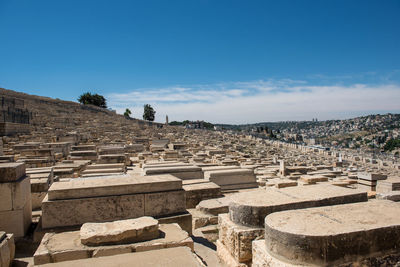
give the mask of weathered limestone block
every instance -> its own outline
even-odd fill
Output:
[[[251,244],[253,240],[263,238],[264,236],[264,229],[260,227],[250,227],[239,225],[235,223],[230,220],[228,214],[219,214],[218,216],[219,240],[226,248],[230,253],[235,260],[240,263],[247,263],[251,262],[252,258],[252,254],[251,253],[252,249]]]
[[[102,164],[111,163],[124,163],[126,162],[126,158],[125,154],[108,154],[104,155],[99,155],[98,158],[98,163]]]
[[[0,183],[0,194],[1,198],[0,205],[0,211],[3,211],[12,210],[13,206],[13,189],[12,191],[13,184],[9,183]]]
[[[151,240],[119,245],[110,245],[88,246],[81,243],[80,231],[76,231],[55,233],[46,233],[34,255],[34,264],[39,265],[53,262],[72,261],[70,260],[84,259],[94,257],[99,257],[109,255],[113,255],[130,252],[140,252],[175,247],[189,247],[193,252],[194,248],[193,241],[187,232],[182,230],[178,224],[159,224],[159,230],[161,233],[159,237]]]
[[[80,236],[82,244],[90,246],[109,245],[123,244],[151,240],[159,237],[158,221],[151,217],[141,217],[136,219],[121,220],[117,221],[102,223],[84,223],[80,230]]]
[[[95,164],[87,166],[85,170],[80,172],[82,177],[93,175],[107,175],[121,173],[121,174],[126,172],[126,168],[125,163],[112,163],[108,164]]]
[[[297,181],[288,179],[276,178],[274,179],[272,179],[265,183],[266,186],[275,186],[277,188],[283,188],[287,187],[296,186],[298,185]]]
[[[73,151],[94,151],[96,150],[96,146],[94,145],[81,145],[77,146],[72,146],[71,149]]]
[[[256,177],[253,170],[249,169],[231,169],[229,170],[224,170],[206,171],[204,175],[206,179],[220,186],[224,190],[232,189],[251,188],[255,188],[259,186],[256,180]]]
[[[40,168],[36,170],[34,169],[30,169],[28,175],[30,179],[31,188],[31,192],[32,210],[42,209],[41,208],[41,203],[46,195],[48,190],[50,186],[53,182],[53,168]]]
[[[186,211],[181,213],[165,216],[158,216],[156,219],[158,220],[160,224],[168,224],[175,223],[179,225],[181,229],[185,231],[190,235],[192,235],[192,215],[188,212]]]
[[[87,160],[96,161],[97,159],[97,151],[93,150],[79,150],[75,151],[71,151],[70,154],[69,158],[73,160],[78,159],[83,159]]]
[[[14,182],[21,178],[21,177],[25,176],[26,169],[25,164],[21,163],[0,163],[0,181],[1,183],[10,182]]]
[[[69,199],[50,201],[46,195],[42,203],[42,226],[44,229],[48,228],[70,226],[80,225],[87,222],[103,222],[141,217],[144,216],[144,194],[135,194],[131,195],[122,195],[85,198]]]
[[[216,241],[217,252],[218,258],[226,265],[232,267],[246,267],[249,265],[245,263],[241,263],[235,260],[234,258],[224,245],[218,240]]]
[[[0,194],[1,198],[0,205],[0,229],[14,234],[15,237],[20,237],[24,236],[31,222],[32,207],[31,200],[31,186],[29,177],[25,176],[25,164],[21,163],[0,163],[0,172],[2,176],[0,176]]]
[[[376,173],[358,172],[357,175],[359,179],[373,181],[379,180],[383,180],[387,179],[387,175]]]
[[[240,167],[238,166],[205,166],[207,167],[202,167],[203,172],[212,171],[221,170],[225,170],[240,169]]]
[[[220,186],[219,186],[214,183],[208,182],[204,182],[206,183],[188,184],[183,185],[183,188],[185,192],[186,204],[186,208],[193,208],[203,200],[214,198],[221,197],[221,190]],[[189,181],[191,180],[186,180]]]
[[[370,191],[376,191],[376,189],[377,181],[372,180],[374,181],[363,180],[359,179],[358,181],[357,188],[361,189],[359,190]]]
[[[144,201],[145,205],[144,216],[157,216],[168,215],[176,213],[183,212],[186,210],[186,205],[184,192],[182,189],[177,191],[172,191],[153,193],[148,193],[144,194]]]
[[[265,239],[253,241],[252,245],[253,251],[253,255],[252,266],[255,267],[302,267],[309,266],[311,265],[298,264],[290,263],[273,256],[269,253],[265,245]],[[388,266],[397,266],[400,262],[400,253],[386,256],[370,257],[364,258],[352,263],[336,264],[333,266],[342,267],[357,267],[361,266],[365,267]]]
[[[162,262],[162,266],[169,267],[181,266],[190,267],[199,267],[203,266],[197,257],[191,252],[190,248],[184,247],[174,247],[170,248],[167,248],[134,253],[125,252],[125,254],[117,255],[118,253],[108,255],[104,255],[100,258],[96,257],[71,261],[67,262],[53,263],[52,267],[70,267],[93,266],[130,266],[134,265],[144,267],[151,267],[160,265],[160,259]]]
[[[49,200],[53,200],[72,199],[88,197],[110,196],[117,195],[124,195],[147,192],[145,193],[154,192],[180,190],[182,187],[182,181],[171,175],[161,175],[145,177],[141,176],[134,176],[126,175],[126,176],[96,179],[71,179],[66,182],[59,182],[53,183],[49,190]]]
[[[386,193],[380,193],[376,194],[376,198],[379,199],[389,200],[393,201],[398,202],[400,201],[400,191],[392,191],[394,192]]]
[[[156,161],[158,162],[148,162],[142,166],[143,170],[157,168],[174,167],[193,166],[191,165],[186,163],[175,161],[168,161],[162,162]]]
[[[384,180],[378,181],[376,188],[377,193],[389,193],[393,191],[400,191],[400,177],[391,177],[386,180]]]
[[[97,148],[99,155],[103,155],[120,154],[124,154],[124,150],[125,151],[123,146],[102,146]]]
[[[279,260],[275,260],[272,256],[269,255],[267,250],[266,249],[265,242],[265,239],[255,240],[252,243],[252,266],[255,267],[295,267],[290,264],[286,264],[282,262],[280,262],[277,264],[275,263]]]
[[[328,181],[328,177],[320,175],[302,175],[301,177],[300,175],[300,180],[308,184],[314,184],[318,182],[324,182]]]
[[[147,175],[152,175],[169,174],[174,176],[183,180],[188,179],[202,179],[204,178],[203,173],[200,167],[192,166],[174,166],[170,167],[162,167],[148,168],[144,169],[144,174]]]
[[[230,198],[228,197],[223,197],[221,198],[205,200],[201,201],[196,207],[196,209],[205,213],[211,214],[215,216],[216,216],[221,213],[227,213],[229,212],[229,208]]]
[[[179,154],[178,151],[164,151],[164,148],[163,150],[164,152],[162,153],[162,157],[164,160],[175,159],[179,158]],[[153,150],[154,152],[154,147]]]
[[[32,206],[32,210],[40,210],[41,208],[42,202],[46,196],[47,194],[47,192],[32,192],[31,195]]]
[[[325,266],[334,266],[342,264],[360,262],[363,258],[387,256],[400,253],[398,246],[400,242],[400,221],[399,204],[389,201],[377,200],[368,202],[287,211],[278,212],[268,215],[265,219],[265,244],[268,251],[273,256],[294,264]]]
[[[147,216],[161,217],[185,212],[185,198],[181,180],[170,175],[150,176],[128,176],[116,177],[74,179],[63,182],[56,182],[50,187],[48,195],[42,202],[42,225],[43,229],[56,227],[80,225],[87,222],[105,222],[117,220],[130,219]]]
[[[199,228],[204,227],[210,225],[218,225],[218,216],[213,215],[202,212],[196,209],[188,209],[188,211],[192,216],[193,230]]]
[[[367,201],[367,193],[356,189],[343,188],[341,187],[321,184],[305,187],[301,186],[278,189],[268,187],[266,190],[260,189],[249,192],[246,192],[233,195],[229,206],[229,214],[232,221],[239,224],[254,227],[263,227],[264,223],[264,219],[268,214],[279,211],[333,205],[343,204],[356,202]]]
[[[5,232],[1,231],[0,232],[0,266],[2,267],[6,267],[11,266],[15,255],[15,250],[14,235],[12,234],[6,234]]]

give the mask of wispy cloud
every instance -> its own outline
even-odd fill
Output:
[[[400,85],[389,83],[375,85],[361,84],[352,84],[344,86],[335,84],[327,85],[316,85],[309,81],[285,79],[277,80],[265,80],[234,82],[229,82],[213,84],[159,88],[136,89],[128,93],[115,93],[107,96],[109,105],[121,113],[127,108],[133,109],[133,116],[140,118],[142,114],[144,104],[149,103],[156,109],[156,121],[164,121],[166,115],[172,120],[204,120],[216,123],[246,123],[266,121],[293,120],[302,120],[314,118],[323,119],[346,118],[376,112],[400,112]]]

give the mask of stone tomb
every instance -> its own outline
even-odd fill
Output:
[[[152,175],[169,174],[174,176],[183,180],[190,179],[203,179],[204,177],[203,173],[200,167],[194,166],[189,166],[191,165],[187,166],[178,166],[160,167],[148,168],[144,169],[144,175]]]
[[[256,180],[256,177],[253,170],[249,169],[228,169],[226,170],[220,170],[206,171],[204,175],[206,179],[220,186],[222,190],[240,189],[251,188],[257,188],[258,184]]]
[[[268,215],[265,219],[265,240],[258,240],[253,242],[253,266],[366,266],[393,266],[400,263],[400,250],[398,245],[400,241],[400,204],[388,201],[375,201],[368,202],[286,211],[279,212]]]
[[[80,259],[95,258],[115,255],[127,253],[132,253],[176,247],[189,247],[193,252],[194,248],[194,244],[192,239],[187,232],[182,230],[179,225],[174,223],[172,224],[159,224],[158,226],[157,237],[141,241],[122,244],[95,245],[91,244],[90,246],[83,244],[81,237],[82,231],[74,231],[55,233],[46,233],[34,255],[34,261],[35,265],[45,264],[55,262],[72,261]],[[163,259],[158,259],[159,261]]]
[[[335,205],[358,202],[367,201],[367,193],[359,190],[321,184],[322,185],[301,186],[278,189],[270,187],[232,195],[230,199],[229,210],[229,214],[220,214],[218,219],[219,229],[219,239],[217,242],[217,251],[220,258],[227,262],[233,262],[239,266],[242,263],[250,263],[252,259],[252,249],[251,242],[256,239],[262,238],[264,234],[264,220],[267,215],[279,211],[299,209],[322,206]]]
[[[380,199],[386,199],[394,201],[400,201],[400,177],[391,177],[386,180],[382,180],[378,181],[376,189],[377,193],[376,197]]]
[[[193,267],[199,267],[204,266],[191,250],[187,247],[173,247],[169,248],[154,250],[132,253],[128,253],[100,258],[96,257],[83,259],[64,262],[51,263],[51,267],[70,267],[93,266],[101,267],[118,266],[131,266],[134,262],[136,266],[147,267],[151,267],[159,265],[162,260],[162,267],[174,267],[178,266]]]
[[[88,165],[85,170],[81,172],[82,177],[98,176],[102,176],[114,174],[122,174],[126,172],[126,167],[124,163],[112,163],[110,164],[96,164]]]
[[[30,179],[25,175],[26,169],[24,163],[1,163],[0,166],[0,230],[4,231],[8,233],[13,233],[16,238],[24,236],[30,226],[32,219],[31,190]]]
[[[184,191],[182,188],[182,181],[179,179],[170,175],[144,176],[136,176],[124,175],[126,176],[73,179],[63,182],[54,182],[48,191],[48,195],[44,200],[42,204],[42,225],[43,229],[50,228],[81,225],[87,222],[104,222],[117,220],[137,218],[143,216],[164,217],[186,212]]]
[[[400,177],[391,177],[386,180],[378,181],[377,186],[377,193],[390,193],[393,191],[400,191]]]
[[[380,174],[376,173],[372,173],[361,172],[357,173],[358,181],[358,188],[363,189],[369,191],[376,191],[376,187],[378,179],[379,180],[383,180],[387,179],[387,175]]]
[[[191,208],[195,208],[197,204],[204,200],[221,197],[222,195],[220,186],[217,185],[204,179],[191,179],[189,180],[183,180],[183,188],[185,191],[186,207],[187,209]]]
[[[54,181],[53,167],[47,167],[45,168],[39,168],[27,169],[26,173],[28,177],[29,175],[31,187],[31,192],[32,210],[41,210],[41,204],[47,193],[48,189]]]

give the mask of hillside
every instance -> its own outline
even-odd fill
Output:
[[[288,142],[299,143],[312,145],[316,144],[336,148],[351,148],[356,149],[361,148],[367,150],[374,150],[379,151],[385,148],[385,145],[391,140],[398,140],[400,137],[400,114],[392,114],[388,113],[383,115],[379,114],[365,116],[342,120],[310,121],[297,121],[269,122],[241,125],[218,125],[220,128],[244,132]]]
[[[24,101],[24,108],[28,110],[30,114],[30,124],[29,126],[32,137],[30,141],[39,141],[43,140],[50,141],[59,141],[61,136],[66,136],[77,133],[82,133],[95,135],[99,132],[112,129],[116,133],[138,131],[137,128],[144,128],[150,126],[160,126],[160,124],[134,119],[129,119],[110,110],[90,105],[83,105],[75,102],[49,98],[47,97],[37,96],[0,88],[0,96],[6,98],[16,98]]]

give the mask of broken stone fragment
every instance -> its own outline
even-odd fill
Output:
[[[111,245],[132,243],[145,241],[154,239],[159,237],[159,230],[158,221],[151,217],[140,217],[140,218],[101,223],[87,223],[83,224],[80,230],[80,236],[82,244],[90,246]]]

